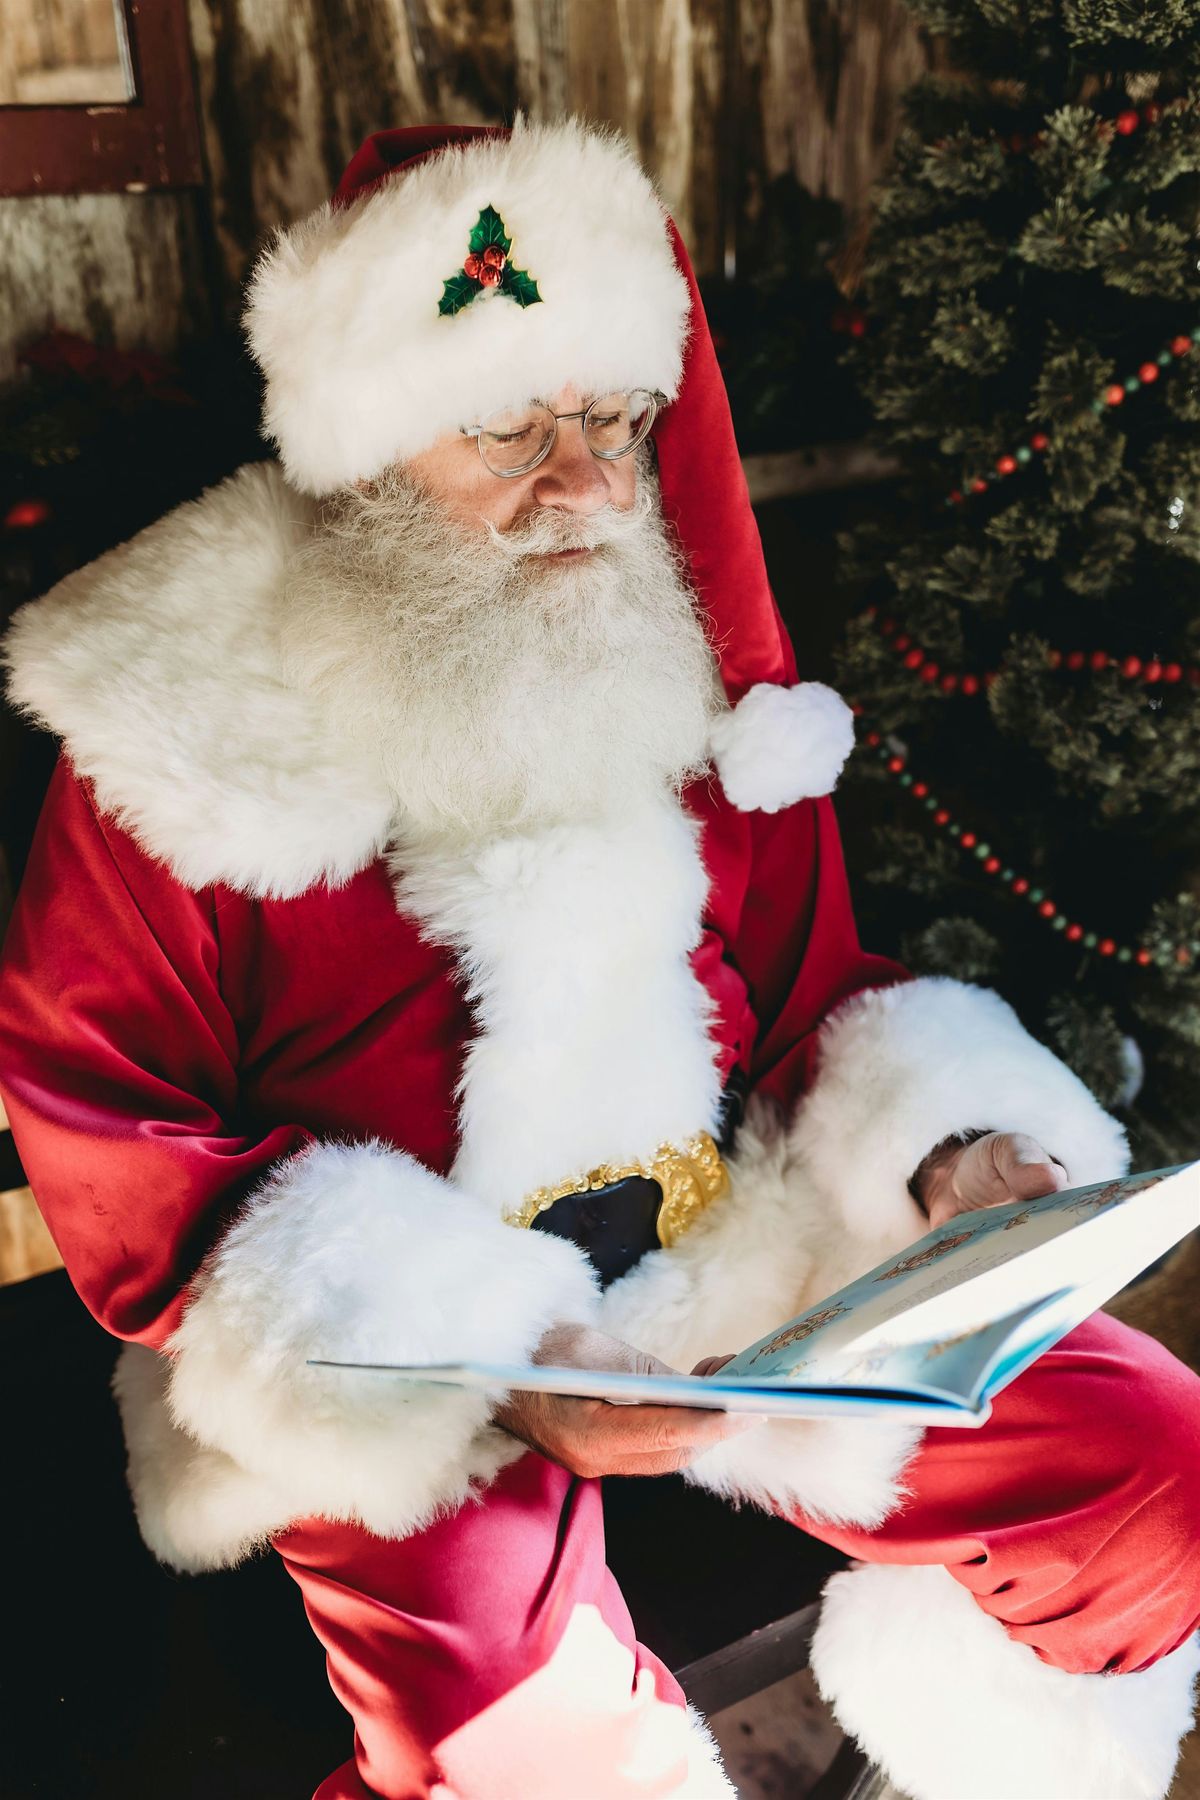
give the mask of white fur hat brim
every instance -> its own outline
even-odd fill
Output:
[[[244,319],[251,347],[266,376],[264,423],[293,485],[316,496],[380,473],[390,462],[415,455],[447,431],[476,423],[493,410],[572,386],[592,395],[641,386],[675,397],[681,377],[689,304],[687,284],[673,256],[666,215],[651,183],[622,139],[573,120],[547,127],[519,121],[509,137],[485,137],[441,151],[339,207],[328,204],[275,238],[252,274]],[[445,281],[461,270],[478,216],[490,206],[499,213],[511,243],[510,262],[535,279],[541,300],[523,307],[501,291],[483,292],[452,316],[439,312]]]

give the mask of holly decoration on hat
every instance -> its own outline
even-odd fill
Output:
[[[498,292],[506,295],[523,308],[541,302],[541,297],[535,280],[525,271],[514,268],[509,259],[511,240],[496,209],[489,205],[482,210],[470,235],[468,251],[461,269],[444,282],[444,292],[439,304],[439,315],[453,316],[485,292]]]

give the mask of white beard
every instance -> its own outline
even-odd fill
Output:
[[[507,534],[461,527],[397,468],[363,491],[344,489],[325,504],[288,574],[286,656],[292,678],[325,701],[340,725],[372,748],[397,799],[397,822],[405,838],[465,842],[509,830],[616,814],[639,796],[676,791],[706,764],[710,724],[724,704],[713,654],[663,524],[654,478],[647,459],[640,464],[637,502],[625,513],[609,508],[586,518],[545,508]],[[546,551],[577,546],[593,548],[591,556],[557,563],[539,559]]]

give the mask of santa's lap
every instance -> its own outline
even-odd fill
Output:
[[[627,1607],[604,1561],[600,1489],[530,1453],[504,1472],[482,1497],[410,1538],[387,1542],[353,1526],[308,1520],[275,1540],[328,1655],[330,1681],[355,1723],[357,1756],[320,1787],[320,1800],[482,1793],[499,1796],[703,1793],[706,1786],[677,1786],[690,1732],[677,1682],[653,1653],[638,1643]],[[1100,1314],[1075,1331],[1001,1395],[982,1429],[931,1429],[904,1472],[908,1495],[881,1526],[869,1532],[797,1515],[795,1523],[868,1565],[940,1565],[1014,1639],[1052,1667],[1078,1675],[1142,1671],[1180,1646],[1200,1622],[1200,1380],[1154,1341]],[[931,1722],[940,1701],[929,1693]]]

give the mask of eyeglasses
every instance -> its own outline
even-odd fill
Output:
[[[464,436],[475,437],[481,459],[490,472],[504,479],[528,474],[550,454],[560,421],[581,419],[584,439],[594,457],[613,462],[631,453],[646,439],[666,395],[641,389],[607,394],[594,399],[586,409],[557,415],[539,402],[491,413],[478,425],[460,428]]]

